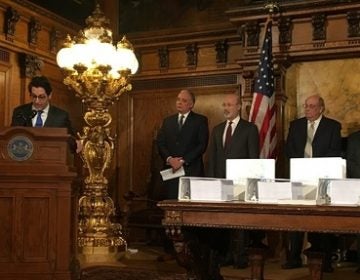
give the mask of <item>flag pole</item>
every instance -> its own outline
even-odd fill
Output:
[[[260,54],[260,58],[254,88],[254,92],[252,100],[252,105],[250,110],[249,121],[254,123],[258,127],[259,135],[259,149],[260,151],[259,158],[277,158],[277,152],[276,121],[276,113],[274,85],[274,81],[272,55],[272,15],[276,9],[278,11],[278,5],[273,0],[265,6],[269,11],[269,15],[266,22],[264,38]]]

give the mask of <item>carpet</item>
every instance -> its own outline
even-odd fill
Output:
[[[80,279],[83,280],[185,280],[187,279],[185,274],[169,272],[154,271],[148,270],[141,270],[133,268],[126,268],[107,266],[92,266],[94,267],[89,267],[82,270]]]

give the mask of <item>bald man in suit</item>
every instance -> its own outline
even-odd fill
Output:
[[[208,143],[208,121],[206,117],[192,111],[195,101],[195,95],[190,91],[186,89],[180,91],[177,97],[176,104],[177,113],[165,118],[157,137],[157,143],[160,154],[164,161],[165,168],[172,168],[174,172],[183,167],[187,176],[203,176],[204,172],[203,155],[206,150]],[[178,185],[179,179],[177,178],[165,182],[167,194],[167,199],[177,199],[178,193]]]
[[[169,116],[165,118],[157,136],[157,144],[160,155],[164,161],[164,168],[171,168],[174,172],[184,167],[185,176],[204,176],[204,172],[203,155],[207,148],[209,132],[208,129],[208,118],[192,111],[195,103],[195,96],[189,89],[184,89],[179,92],[176,101],[176,107],[177,113]],[[164,186],[166,190],[166,199],[177,199],[178,195],[178,190],[179,178],[164,181]],[[158,261],[165,261],[173,259],[175,254],[173,246],[169,239],[164,238],[164,249],[166,254],[158,257]]]
[[[208,155],[208,163],[207,176],[218,178],[226,178],[226,159],[254,159],[259,158],[259,136],[257,126],[241,118],[239,114],[241,106],[240,97],[237,93],[225,94],[222,105],[224,116],[226,120],[213,128],[210,143]],[[248,231],[240,230],[229,231],[229,230],[218,231],[218,235],[212,239],[220,241],[212,246],[223,259],[224,264],[228,264],[232,263],[235,268],[246,268],[248,265],[248,259],[246,251],[246,247],[252,242],[254,246],[263,246],[261,240],[264,236],[262,232],[253,231],[250,235]]]
[[[231,94],[227,94],[224,98],[222,106],[223,106],[224,116],[227,119],[213,128],[210,142],[208,158],[208,170],[207,174],[209,177],[224,178],[226,177],[226,159],[255,159],[259,157],[259,137],[256,125],[240,118],[239,112],[241,104],[239,95],[235,93]],[[229,143],[226,143],[226,132],[230,124],[231,128],[231,139]]]
[[[305,116],[291,122],[285,148],[286,152],[288,158],[319,157],[342,157],[341,124],[335,120],[328,118],[323,115],[325,108],[325,103],[322,97],[318,95],[310,95],[305,101],[304,107],[305,111]],[[301,267],[302,265],[301,255],[303,244],[304,232],[291,232],[289,236],[288,254],[286,263],[281,266],[285,269],[291,269]],[[309,235],[309,240],[311,244],[311,250],[316,251],[321,251],[325,253],[325,257],[323,269],[324,272],[332,272],[331,261],[331,246],[332,240],[331,235],[313,233]],[[312,142],[307,149],[307,142],[308,132],[311,125],[313,132]]]

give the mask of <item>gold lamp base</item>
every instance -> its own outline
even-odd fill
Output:
[[[122,264],[118,261],[124,256],[124,249],[122,249],[116,246],[105,247],[85,247],[87,246],[79,248],[79,253],[78,258],[81,267],[87,266],[94,263],[98,264],[103,263],[109,264],[113,263],[117,265],[121,265]]]

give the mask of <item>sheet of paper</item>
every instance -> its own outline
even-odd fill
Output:
[[[329,187],[328,193],[330,197],[332,206],[333,205],[359,205],[360,203],[360,180],[352,179],[348,179],[350,180],[334,180],[330,182]]]
[[[180,178],[179,183],[179,191],[178,200],[188,200],[213,201],[225,201],[234,199],[234,190],[233,181],[225,179],[204,177],[187,177],[185,176]]]
[[[258,184],[258,198],[259,202],[268,202],[277,203],[279,199],[292,199],[291,182],[267,182],[259,181]]]
[[[290,158],[290,177],[291,181],[296,182],[294,181],[304,182],[302,181],[310,182],[317,185],[319,178],[333,178],[340,179],[346,177],[346,161],[339,157],[330,157],[326,158]]]
[[[214,181],[208,180],[192,180],[190,183],[191,197],[192,199],[197,200],[221,200],[221,181],[215,180]]]
[[[180,177],[185,175],[185,172],[183,167],[181,167],[175,172],[173,172],[172,168],[167,169],[160,171],[160,173],[162,177],[163,181],[169,180],[175,178]]]
[[[275,159],[227,159],[226,162],[226,178],[233,180],[235,185],[246,185],[246,178],[256,178],[275,179]]]

